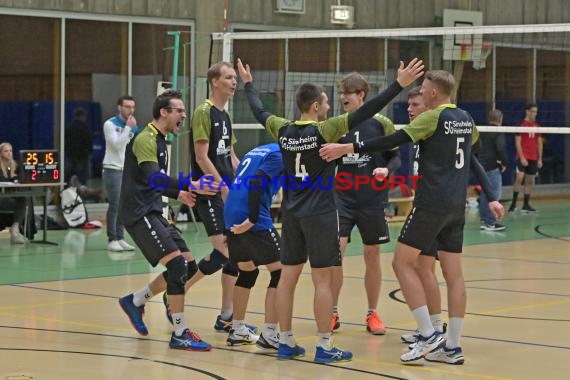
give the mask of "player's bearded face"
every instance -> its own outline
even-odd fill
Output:
[[[134,114],[135,108],[135,102],[130,100],[124,100],[122,104],[118,106],[119,111],[122,118],[126,120],[127,119],[128,119],[130,115]]]

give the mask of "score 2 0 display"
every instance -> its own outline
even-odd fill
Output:
[[[25,184],[42,183],[60,183],[60,168],[59,151],[55,150],[20,150],[20,168],[19,183]]]

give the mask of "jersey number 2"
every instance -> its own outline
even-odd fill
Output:
[[[251,163],[251,159],[252,158],[248,157],[240,163],[242,167],[242,170],[239,172],[235,178],[234,183],[235,185],[239,185],[241,182],[243,178],[242,177],[244,173],[247,169],[248,167]]]

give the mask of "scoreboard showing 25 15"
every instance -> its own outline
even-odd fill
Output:
[[[60,169],[59,150],[20,150],[20,165],[19,182],[23,184],[44,183],[57,183],[61,182],[60,177]]]

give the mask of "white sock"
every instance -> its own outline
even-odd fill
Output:
[[[229,321],[232,319],[233,313],[233,309],[231,308],[222,308],[220,313],[221,317],[224,321]]]
[[[238,320],[234,319],[233,322],[232,328],[236,331],[241,331],[246,329],[246,325],[244,320]]]
[[[433,326],[435,330],[441,333],[443,332],[443,323],[442,314],[440,313],[438,314],[436,314],[430,315],[430,319]]]
[[[288,345],[290,347],[295,347],[296,345],[295,339],[292,331],[283,331],[282,333],[281,331],[279,343]]]
[[[432,325],[430,318],[428,309],[426,305],[423,305],[413,310],[412,313],[416,321],[420,334],[424,337],[430,337],[435,331]]]
[[[183,312],[179,313],[173,313],[172,316],[173,323],[175,335],[177,336],[181,336],[184,331],[184,330],[188,329],[184,316]]]
[[[367,316],[368,316],[374,313],[375,311],[376,313],[376,309],[371,309],[369,308],[367,312]]]
[[[265,323],[263,330],[263,332],[262,332],[265,337],[272,337],[276,335],[278,333],[277,328],[277,324],[275,323]]]
[[[331,336],[331,332],[326,332],[328,333],[318,333],[317,346],[317,347],[321,347],[326,350],[330,350],[332,347]]]
[[[338,308],[339,310],[338,305],[334,305],[336,306],[333,306],[332,311],[332,313],[338,315],[339,311],[338,312]]]
[[[148,285],[147,285],[133,294],[133,302],[135,306],[139,307],[143,305],[155,295],[151,292],[151,291]]]
[[[449,322],[447,334],[446,348],[455,348],[460,347],[460,339],[462,334],[463,328],[464,318],[453,317],[449,318]]]

